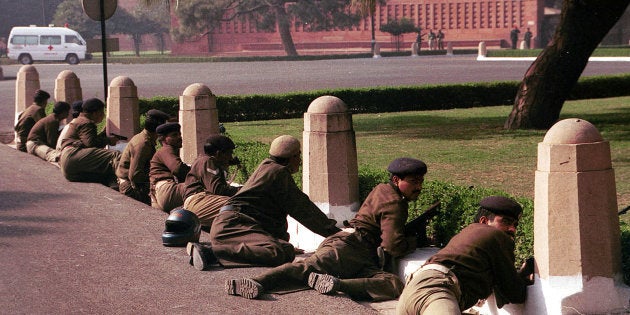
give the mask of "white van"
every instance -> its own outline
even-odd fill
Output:
[[[31,64],[35,61],[65,61],[71,64],[77,64],[86,58],[86,43],[79,33],[71,29],[63,27],[44,27],[30,26],[28,27],[13,27],[10,33],[7,45],[7,52],[8,58],[16,60],[23,64]]]

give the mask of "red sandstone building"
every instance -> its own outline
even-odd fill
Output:
[[[480,41],[485,41],[490,46],[508,47],[510,40],[510,32],[516,25],[521,31],[519,42],[528,27],[534,35],[532,47],[540,47],[551,34],[546,25],[550,16],[557,16],[558,12],[545,16],[544,0],[388,0],[386,5],[378,7],[376,14],[376,41],[386,50],[395,46],[391,35],[379,31],[381,25],[404,18],[411,20],[426,33],[431,29],[435,32],[440,29],[445,35],[444,43],[452,42],[453,47],[476,47]],[[219,29],[209,35],[210,40],[205,36],[181,43],[173,42],[171,48],[172,53],[181,55],[251,51],[283,51],[278,32],[267,32],[257,30],[254,23],[246,19],[223,22]],[[357,26],[350,29],[340,29],[324,32],[308,32],[308,27],[297,21],[293,21],[291,31],[296,48],[301,53],[310,49],[333,49],[340,50],[365,49],[369,51],[371,39],[370,17],[367,17]],[[405,34],[401,48],[408,49],[415,40],[417,34]],[[426,36],[423,48],[427,47]],[[173,26],[178,23],[174,19]]]

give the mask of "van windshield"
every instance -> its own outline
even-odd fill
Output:
[[[78,37],[74,35],[65,35],[65,42],[67,43],[71,43],[79,45],[83,45],[83,41]]]

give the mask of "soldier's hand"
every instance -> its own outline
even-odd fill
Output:
[[[519,276],[525,281],[527,285],[531,285],[534,284],[535,261],[533,257],[532,256],[525,261],[521,267],[518,272]]]

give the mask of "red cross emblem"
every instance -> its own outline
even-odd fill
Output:
[[[49,49],[47,50],[53,50],[54,47],[51,45],[50,44],[47,48]]]

